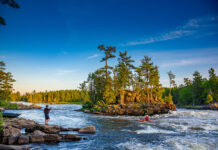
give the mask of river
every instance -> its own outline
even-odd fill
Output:
[[[76,110],[82,107],[80,105],[65,104],[61,105],[50,105],[54,109],[60,109],[50,111],[50,120],[49,124],[59,125],[65,127],[79,128],[91,125],[95,125],[97,132],[93,135],[84,135],[89,139],[73,142],[63,142],[56,144],[33,144],[34,146],[50,150],[69,150],[71,149],[78,150],[144,150],[142,149],[151,150],[190,150],[218,150],[218,111],[202,110],[195,110],[177,109],[177,111],[173,111],[168,114],[155,115],[150,118],[155,122],[147,123],[138,122],[143,117],[125,116],[106,116],[84,113]],[[33,120],[39,123],[44,123],[44,117],[43,110],[7,110],[6,112],[20,113],[20,117]],[[42,103],[38,105],[45,107]],[[78,132],[70,132],[76,134]]]

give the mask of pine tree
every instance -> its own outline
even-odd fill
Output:
[[[105,60],[105,67],[104,68],[106,76],[106,81],[107,81],[109,73],[108,74],[108,69],[114,69],[112,67],[108,66],[108,60],[112,58],[115,58],[115,55],[111,54],[116,52],[116,47],[108,46],[107,45],[106,49],[104,45],[99,45],[98,48],[100,51],[104,51],[105,55],[102,59],[101,62],[104,62]]]
[[[120,88],[125,90],[128,85],[130,88],[131,81],[132,71],[130,70],[135,68],[134,67],[132,63],[135,61],[133,60],[131,60],[131,56],[127,56],[127,51],[123,52],[125,53],[120,52],[120,58],[118,58],[119,63],[118,66],[118,79],[120,84]]]
[[[197,104],[201,104],[202,100],[201,97],[203,90],[202,85],[202,81],[203,81],[202,77],[198,71],[195,71],[193,75],[194,76],[193,81],[192,87],[193,93],[193,100],[192,104],[195,105],[197,102]]]
[[[171,95],[171,88],[176,86],[175,79],[175,75],[171,72],[173,71],[170,71],[166,74],[168,74],[170,82],[170,90],[169,95]]]
[[[153,62],[151,62],[151,58],[147,56],[144,56],[144,59],[141,60],[140,70],[139,68],[138,73],[139,71],[142,77],[143,83],[144,84],[146,85],[146,91],[147,99],[148,103],[150,100],[150,96],[149,98],[150,94],[149,87],[149,82],[152,70],[153,64]]]

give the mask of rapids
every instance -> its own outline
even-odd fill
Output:
[[[146,123],[138,121],[144,117],[124,116],[106,116],[84,113],[76,110],[82,107],[80,105],[66,104],[60,105],[50,105],[54,109],[50,113],[50,117],[51,119],[49,123],[66,127],[70,127],[81,128],[89,125],[93,125],[96,127],[97,133],[93,135],[83,135],[89,138],[78,142],[62,142],[58,144],[33,144],[34,146],[50,150],[68,150],[72,149],[81,150],[108,150],[112,149],[121,150],[160,150],[164,149],[171,150],[218,150],[218,111],[202,110],[194,110],[178,109],[167,114],[157,115],[152,116],[151,119],[155,121],[153,122]],[[6,110],[5,112],[21,113],[20,117],[33,120],[39,123],[44,123],[44,117],[43,110]],[[38,105],[45,107],[42,103]],[[72,132],[76,134],[78,132]]]

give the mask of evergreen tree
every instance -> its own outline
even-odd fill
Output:
[[[9,72],[5,72],[5,63],[2,61],[0,61],[0,99],[8,101],[6,100],[10,100],[10,95],[13,90],[13,82],[15,82],[15,80],[13,78],[12,74]]]
[[[134,67],[132,63],[135,61],[133,60],[131,60],[131,56],[127,56],[127,51],[123,52],[125,53],[120,52],[120,58],[118,58],[119,63],[118,66],[118,80],[120,84],[120,88],[125,90],[128,85],[129,87],[131,83],[131,79],[132,73],[131,69],[134,69]]]
[[[108,69],[112,69],[113,68],[108,65],[108,60],[112,58],[115,58],[115,55],[111,54],[116,52],[116,47],[109,46],[105,47],[104,45],[99,45],[98,48],[100,51],[104,51],[105,55],[102,59],[101,62],[104,62],[105,60],[105,68],[104,66],[106,77],[106,82],[108,78],[108,73],[109,75],[108,70]]]
[[[170,93],[169,93],[171,96],[171,88],[176,86],[175,81],[175,75],[171,72],[173,71],[170,71],[166,74],[168,74],[170,82]]]
[[[147,56],[144,56],[144,60],[143,58],[141,61],[140,69],[137,70],[137,73],[138,71],[142,79],[142,84],[146,85],[146,91],[147,99],[148,103],[150,101],[150,97],[148,96],[150,96],[149,85],[149,81],[152,73],[153,63],[152,61],[151,63],[151,58]]]
[[[202,81],[203,81],[202,77],[198,71],[195,71],[193,75],[194,76],[193,81],[192,87],[193,93],[193,103],[192,103],[193,105],[197,104],[201,104],[202,103],[202,99],[201,97],[203,90],[202,85]]]

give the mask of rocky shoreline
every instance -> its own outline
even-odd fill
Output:
[[[83,128],[65,128],[60,126],[54,125],[45,125],[36,123],[35,121],[29,120],[22,118],[15,118],[11,119],[5,120],[1,128],[3,129],[0,132],[0,150],[3,149],[14,149],[27,150],[32,148],[33,147],[27,144],[32,143],[52,143],[65,142],[76,141],[85,140],[88,138],[84,137],[80,137],[83,134],[93,134],[97,131],[96,130],[94,126],[90,126]],[[76,131],[81,135],[73,134],[61,134],[62,131]],[[21,130],[25,130],[25,133],[22,133]]]
[[[162,114],[167,113],[171,110],[175,111],[176,110],[176,106],[173,104],[152,104],[148,105],[142,104],[127,104],[129,105],[123,104],[119,104],[117,105],[109,105],[105,107],[102,107],[98,110],[95,109],[91,110],[84,109],[83,111],[87,113],[91,113],[105,115],[122,115],[137,116],[141,116],[145,115],[145,113],[149,115]]]

